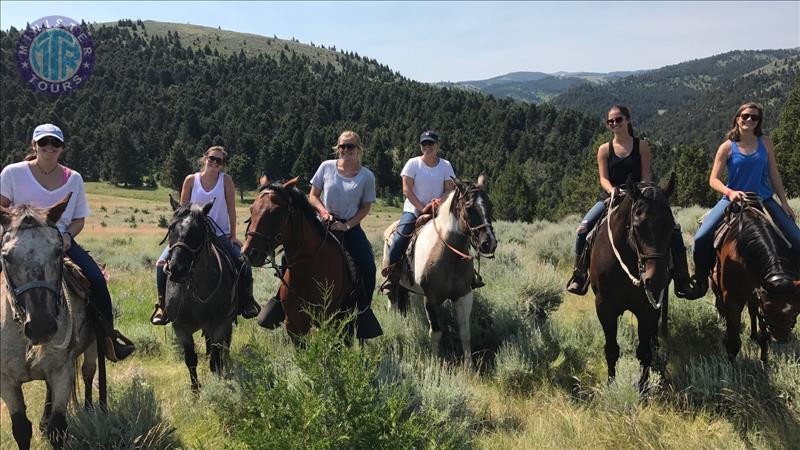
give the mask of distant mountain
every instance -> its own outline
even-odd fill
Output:
[[[602,84],[627,76],[647,72],[642,70],[636,71],[602,73],[594,72],[566,72],[562,71],[554,73],[532,72],[514,72],[483,80],[435,83],[441,87],[452,87],[474,92],[480,92],[500,98],[506,97],[530,103],[542,103],[550,100],[561,93],[575,86],[588,83]]]
[[[776,126],[778,114],[785,103],[789,92],[800,75],[800,48],[788,49],[748,51],[735,51],[664,67],[634,76],[630,76],[605,84],[576,84],[553,99],[553,104],[602,117],[610,105],[620,103],[632,106],[635,127],[653,136],[673,141],[701,143],[710,152],[716,149],[731,121],[731,117],[739,105],[748,101],[756,101],[765,105],[765,129]]]

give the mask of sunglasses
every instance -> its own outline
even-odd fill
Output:
[[[56,148],[62,148],[65,144],[60,140],[53,137],[46,136],[40,139],[36,142],[39,147],[44,147],[50,145]]]
[[[338,145],[338,149],[340,150],[349,151],[347,152],[353,151],[358,148],[358,146],[354,144],[350,143],[345,143],[347,144],[342,144]]]
[[[610,119],[608,119],[607,122],[608,125],[621,124],[625,119],[625,118],[621,116]]]
[[[432,141],[425,141],[420,144],[422,146],[432,146],[436,145],[436,142]]]
[[[740,116],[744,121],[753,120],[751,121],[756,122],[760,121],[761,116],[747,113],[740,114]]]
[[[224,160],[221,158],[214,156],[207,156],[207,160],[214,163],[218,165],[222,165],[224,164]]]

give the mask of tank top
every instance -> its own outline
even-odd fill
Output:
[[[230,235],[230,220],[226,202],[224,184],[224,172],[220,172],[216,183],[211,191],[205,191],[202,184],[200,173],[195,173],[193,185],[190,200],[191,203],[205,204],[214,201],[214,203],[208,215],[217,225],[216,230],[217,235]]]
[[[625,184],[630,175],[632,182],[640,182],[642,178],[641,172],[641,157],[639,147],[639,138],[633,138],[633,147],[629,155],[623,158],[618,157],[614,151],[613,138],[608,143],[609,149],[609,153],[607,161],[609,180],[614,187],[620,186]],[[601,188],[601,198],[605,199],[610,195]]]
[[[756,192],[761,200],[765,200],[772,197],[773,191],[769,177],[769,159],[767,150],[760,136],[757,140],[758,145],[756,151],[750,155],[743,154],[737,142],[732,140],[731,143],[731,152],[727,162],[728,180],[727,187],[733,190],[737,190],[747,192]]]

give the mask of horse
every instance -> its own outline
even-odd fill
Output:
[[[665,300],[670,279],[668,261],[670,239],[674,224],[674,220],[669,204],[669,199],[675,188],[675,175],[673,171],[666,187],[661,187],[649,182],[635,184],[629,181],[625,185],[625,194],[617,206],[617,191],[613,191],[607,216],[598,225],[591,254],[589,272],[590,283],[595,296],[596,312],[605,336],[604,350],[607,366],[609,382],[615,378],[620,349],[617,343],[618,318],[626,311],[632,312],[638,320],[638,345],[635,353],[642,367],[638,387],[644,393],[648,382],[653,353],[652,345],[658,346],[657,333],[661,313],[666,324]]]
[[[389,309],[397,309],[402,313],[406,312],[409,292],[424,296],[423,301],[428,321],[433,353],[438,355],[442,332],[436,311],[445,300],[450,299],[454,306],[465,365],[472,367],[470,316],[473,303],[472,285],[475,259],[481,256],[492,257],[496,249],[497,242],[492,225],[492,203],[485,188],[486,178],[482,175],[476,183],[456,181],[454,190],[449,193],[436,211],[435,217],[417,230],[416,238],[411,244],[409,256],[410,267],[402,264],[396,306],[390,300]],[[383,266],[388,267],[390,239],[398,224],[397,220],[384,231]],[[470,248],[475,249],[476,255],[470,255]]]
[[[767,363],[769,341],[788,342],[800,310],[800,268],[797,261],[792,259],[788,242],[784,240],[758,199],[752,195],[731,203],[725,211],[725,225],[720,231],[724,234],[716,251],[717,262],[711,276],[711,285],[716,297],[716,308],[726,323],[725,347],[732,363],[741,349],[741,313],[747,304],[751,322],[751,338],[759,343],[761,361]]]
[[[22,384],[34,380],[45,380],[47,389],[45,406],[39,426],[55,449],[60,449],[64,442],[67,426],[65,413],[70,396],[74,393],[77,358],[83,353],[82,372],[86,407],[92,407],[91,388],[97,364],[97,338],[87,316],[87,287],[70,284],[64,270],[80,270],[73,266],[65,267],[62,237],[55,225],[69,202],[71,194],[44,212],[25,205],[11,209],[0,208],[0,224],[3,228],[0,258],[2,277],[0,285],[0,395],[8,408],[12,424],[12,433],[19,449],[29,449],[32,436],[32,426],[26,415]],[[105,404],[105,382],[101,366],[101,405]]]
[[[192,204],[181,206],[170,196],[170,201],[173,211],[173,217],[165,238],[169,244],[169,255],[165,269],[168,277],[165,298],[165,312],[172,320],[172,325],[177,339],[183,350],[185,363],[189,372],[192,392],[198,392],[200,387],[196,370],[198,359],[195,349],[193,335],[197,331],[202,329],[212,373],[222,376],[232,337],[232,326],[237,314],[237,307],[235,299],[237,287],[237,274],[236,265],[229,254],[217,239],[211,219],[207,216],[213,205],[213,201],[204,205]]]
[[[260,186],[258,195],[250,209],[250,217],[242,252],[252,266],[261,267],[268,264],[274,269],[280,281],[279,296],[284,313],[284,325],[294,343],[299,343],[298,338],[307,334],[314,324],[314,319],[321,317],[332,317],[352,310],[355,306],[353,300],[356,287],[343,248],[336,238],[317,218],[315,210],[308,201],[304,193],[297,188],[298,176],[284,183],[274,182]],[[275,259],[276,250],[282,246],[285,259],[285,271],[281,275]],[[362,313],[358,313],[357,324],[361,324]]]

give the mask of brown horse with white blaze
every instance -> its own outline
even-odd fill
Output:
[[[720,315],[726,322],[725,347],[732,362],[741,349],[740,333],[742,329],[741,316],[744,306],[748,306],[751,322],[751,338],[759,343],[761,360],[767,363],[769,341],[788,342],[800,310],[800,265],[790,251],[788,242],[783,239],[759,201],[750,200],[758,197],[751,195],[743,200],[732,203],[726,210],[725,220],[731,225],[717,250],[717,262],[711,277],[711,285],[716,297],[716,306]]]

